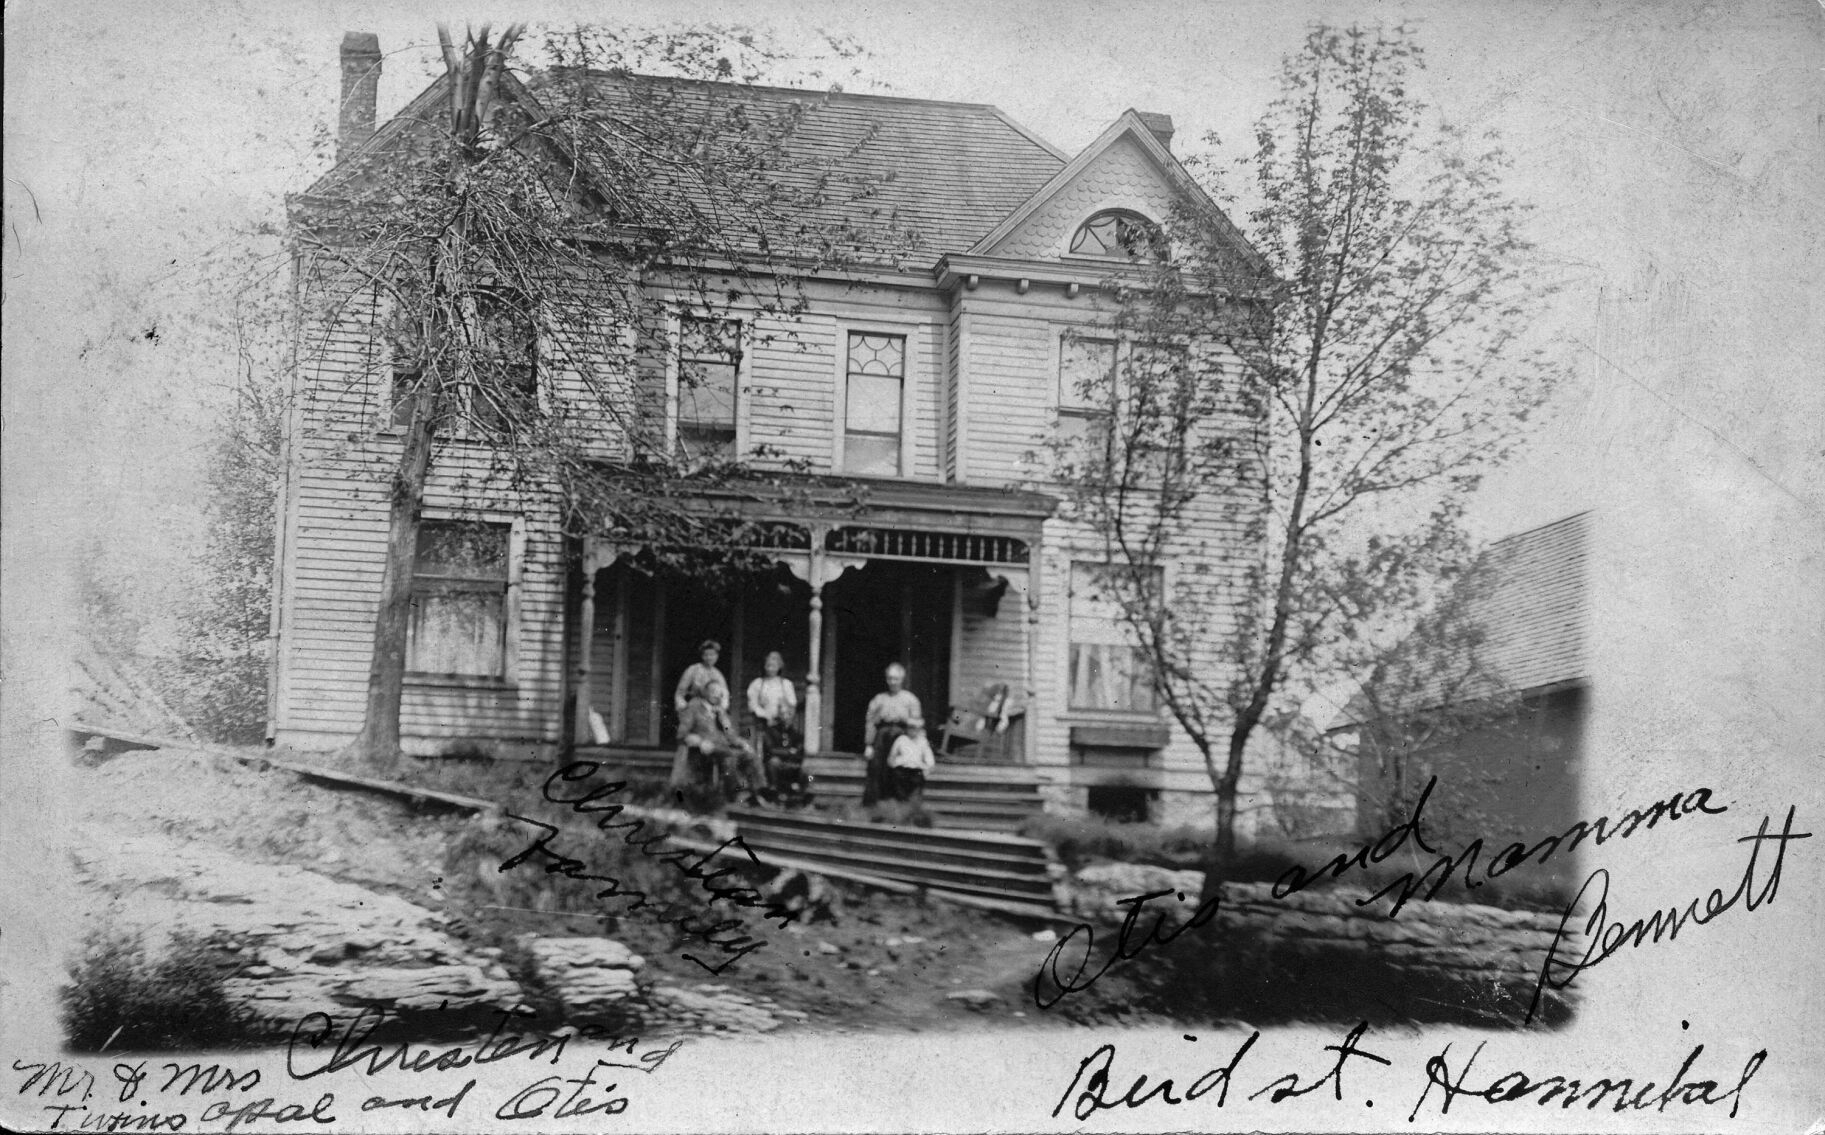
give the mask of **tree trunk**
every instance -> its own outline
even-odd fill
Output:
[[[467,213],[459,212],[439,242],[439,252],[431,267],[431,309],[426,320],[432,365],[413,397],[413,415],[391,490],[387,545],[375,630],[364,723],[352,748],[359,759],[379,769],[390,769],[400,756],[400,717],[408,643],[418,530],[436,429],[443,409],[444,368],[450,365],[445,351],[448,323],[467,291]],[[501,70],[524,25],[512,25],[491,48],[487,23],[470,36],[466,54],[457,50],[445,24],[437,29],[451,87],[450,187],[461,197]]]
[[[1227,758],[1223,774],[1214,778],[1215,830],[1211,849],[1204,865],[1205,875],[1200,901],[1207,901],[1221,895],[1221,886],[1232,878],[1237,854],[1236,827],[1239,781],[1247,739],[1254,725],[1243,726],[1239,723],[1229,739]]]
[[[414,410],[404,449],[392,481],[386,554],[381,584],[381,597],[376,619],[364,722],[352,749],[359,759],[378,770],[391,770],[400,755],[400,720],[411,610],[418,528],[429,467],[434,428],[434,396],[422,391],[413,399]]]

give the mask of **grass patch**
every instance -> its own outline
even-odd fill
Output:
[[[1204,868],[1212,841],[1212,829],[1193,825],[1165,826],[1141,822],[1117,822],[1094,816],[1063,816],[1041,813],[1024,821],[1019,830],[1020,835],[1050,843],[1066,863],[1074,868],[1099,860],[1112,860],[1168,867],[1173,869]]]
[[[247,1019],[233,1008],[223,989],[223,974],[231,963],[224,952],[184,934],[173,935],[165,956],[151,959],[140,936],[110,931],[92,936],[70,971],[70,982],[59,991],[68,1045],[74,1051],[191,1049],[229,1046],[248,1040]]]

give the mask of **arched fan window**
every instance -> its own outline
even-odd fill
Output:
[[[1119,210],[1106,210],[1093,215],[1080,226],[1072,237],[1069,249],[1070,255],[1130,260],[1156,260],[1164,258],[1164,237],[1157,225],[1136,213]]]

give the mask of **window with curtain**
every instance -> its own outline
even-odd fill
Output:
[[[417,541],[407,655],[407,670],[416,674],[504,679],[509,586],[511,581],[511,525],[493,523],[422,520]]]
[[[1152,714],[1156,711],[1157,698],[1145,654],[1133,644],[1131,633],[1122,621],[1121,608],[1107,582],[1108,565],[1095,563],[1074,563],[1071,568],[1069,604],[1069,678],[1067,702],[1069,709]]]
[[[851,474],[899,476],[903,441],[902,398],[905,378],[906,336],[851,331],[847,341],[844,440],[844,470]]]
[[[734,457],[737,445],[737,412],[738,380],[741,357],[741,326],[739,321],[688,317],[681,320],[678,365],[678,410],[677,445],[684,458]]]

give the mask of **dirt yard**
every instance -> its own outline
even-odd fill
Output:
[[[1120,986],[1069,1002],[1070,1018],[1039,1011],[1032,1002],[1030,984],[1058,929],[936,901],[922,902],[829,881],[829,899],[808,920],[781,930],[749,914],[747,933],[767,942],[714,977],[686,958],[668,928],[625,916],[616,900],[597,901],[589,884],[520,867],[516,879],[536,878],[540,890],[516,901],[500,888],[499,851],[529,844],[531,834],[509,823],[491,825],[465,812],[426,810],[392,797],[305,781],[288,772],[195,753],[152,751],[120,754],[81,768],[87,840],[101,846],[125,832],[146,833],[246,862],[298,868],[441,912],[450,937],[500,960],[530,991],[539,988],[517,944],[530,935],[547,938],[606,936],[623,942],[647,960],[640,980],[759,999],[773,1009],[781,1027],[833,1031],[919,1031],[957,1027],[1044,1028],[1133,1017],[1124,1006]],[[460,789],[536,815],[540,770],[484,765],[462,770]],[[448,772],[405,761],[394,776],[413,783],[451,782]]]

